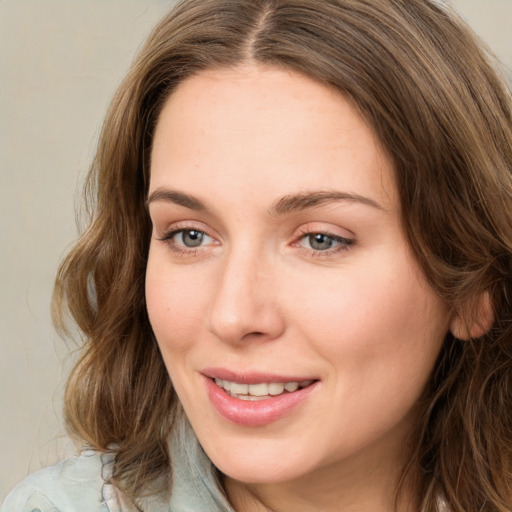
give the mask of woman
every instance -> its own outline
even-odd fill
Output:
[[[2,510],[286,511],[290,510],[425,511],[512,511],[511,465],[512,401],[512,331],[510,297],[512,285],[512,119],[510,97],[472,33],[444,5],[426,0],[243,0],[185,0],[153,32],[114,99],[106,119],[87,189],[94,205],[90,226],[61,266],[53,298],[57,325],[63,327],[67,308],[86,338],[83,355],[68,380],[65,414],[70,432],[89,447],[81,455],[28,477],[7,500]]]

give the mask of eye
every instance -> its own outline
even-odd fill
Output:
[[[333,237],[322,233],[314,233],[316,234],[311,234],[307,236],[307,242],[312,249],[319,251],[324,251],[332,248],[336,242]]]
[[[305,232],[299,239],[297,244],[301,249],[317,255],[327,255],[341,251],[346,250],[356,242],[354,240],[332,234],[319,232]]]
[[[172,229],[161,238],[158,239],[166,244],[174,251],[181,254],[194,253],[202,248],[206,245],[214,243],[214,239],[203,231],[193,228],[183,228],[179,229]]]
[[[201,246],[206,241],[211,238],[203,232],[198,230],[192,229],[182,230],[174,233],[172,237],[175,242],[188,248],[193,248]]]

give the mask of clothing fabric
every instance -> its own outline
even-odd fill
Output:
[[[13,489],[0,508],[0,512],[134,512],[138,510],[109,482],[115,455],[85,449],[77,456],[66,459],[53,466],[38,471],[30,475]],[[172,495],[170,501],[157,496],[141,500],[140,504],[144,512],[234,512],[219,487],[214,468],[200,446],[188,423],[183,420],[175,431],[170,446],[173,465],[173,480]]]

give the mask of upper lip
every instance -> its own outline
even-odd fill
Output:
[[[200,372],[207,378],[215,379],[215,378],[237,383],[246,384],[273,383],[281,383],[311,381],[319,380],[317,379],[319,378],[308,375],[298,375],[287,376],[273,373],[252,371],[236,372],[223,368],[206,368]]]

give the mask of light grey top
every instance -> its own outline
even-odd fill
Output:
[[[108,483],[114,461],[114,455],[102,453],[92,450],[84,450],[80,455],[68,458],[55,465],[38,471],[30,475],[13,489],[0,508],[0,512],[134,512],[136,508],[130,504],[114,486]],[[171,502],[156,496],[141,501],[143,512],[234,512],[218,486],[213,466],[200,447],[187,422],[183,422],[175,431],[171,444],[171,449],[173,464],[173,483]]]

